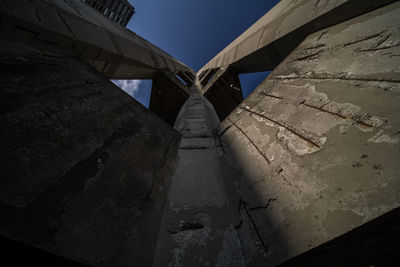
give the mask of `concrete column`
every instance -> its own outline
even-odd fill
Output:
[[[186,102],[182,108],[175,123],[175,127],[183,136],[179,147],[178,162],[169,192],[168,203],[165,209],[161,226],[155,259],[153,266],[245,266],[233,217],[233,210],[226,193],[220,165],[218,159],[218,150],[214,141],[213,132],[219,125],[219,120],[211,104],[200,93],[194,93]]]

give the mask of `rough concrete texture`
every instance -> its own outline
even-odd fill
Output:
[[[178,116],[175,127],[183,136],[179,149],[177,166],[173,177],[168,200],[162,220],[156,254],[153,266],[245,266],[233,216],[234,211],[228,199],[218,158],[218,149],[213,136],[213,131],[219,126],[219,120],[211,104],[200,94],[195,93],[187,100]]]
[[[89,65],[70,53],[52,50],[38,49],[33,46],[2,40],[0,48],[0,78],[2,86],[0,93],[1,104],[0,123],[2,131],[0,138],[1,164],[0,173],[0,234],[85,264],[121,266],[151,265],[168,185],[174,166],[181,135],[155,115],[96,71]]]
[[[346,232],[400,205],[399,183],[400,123],[400,25],[398,17],[400,13],[400,2],[390,5],[310,35],[260,84],[250,96],[222,122],[219,131],[226,153],[222,159],[236,171],[236,177],[232,175],[235,184],[236,196],[243,218],[239,231],[244,256],[248,266],[273,266]]]
[[[237,73],[253,72],[271,70],[277,66],[286,56],[310,34],[317,31],[347,20],[393,2],[396,0],[334,0],[282,0],[248,29],[225,48],[199,70],[199,74],[206,69],[217,68],[230,65],[236,69]]]
[[[177,75],[189,85],[194,77],[191,70],[149,43],[76,0],[60,0],[10,1],[0,0],[0,102],[1,148],[0,189],[0,234],[7,237],[84,264],[99,266],[274,266],[366,223],[400,205],[398,161],[400,134],[399,86],[400,82],[400,2],[363,14],[393,1],[283,1],[203,68],[195,85],[190,89],[178,80]],[[154,78],[150,112],[105,78]],[[241,100],[237,73],[274,67],[287,57],[265,81],[220,124],[219,116],[222,120]],[[175,130],[160,119],[158,115],[172,125],[177,114]]]
[[[2,21],[0,25],[2,39],[20,40],[24,41],[28,40],[57,47],[72,49],[78,55],[107,77],[117,79],[137,79],[152,78],[160,68],[173,73],[180,71],[194,73],[191,69],[168,54],[164,51],[103,15],[80,0],[36,0],[32,1],[20,0],[0,0],[0,17]]]

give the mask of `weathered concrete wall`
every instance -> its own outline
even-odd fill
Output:
[[[268,12],[253,25],[219,53],[198,71],[198,77],[203,85],[202,92],[211,102],[215,107],[222,121],[240,102],[235,101],[243,96],[228,86],[224,86],[227,74],[221,75],[229,69],[229,77],[237,78],[237,74],[264,71],[271,71],[310,34],[317,31],[347,20],[393,2],[393,0],[366,1],[362,0],[334,1],[307,0],[299,1],[283,0]],[[208,81],[209,73],[217,73]],[[240,85],[235,87],[240,89]]]
[[[223,121],[219,132],[227,153],[220,160],[231,165],[236,193],[233,202],[237,202],[242,213],[243,221],[239,228],[243,251],[249,266],[273,266],[346,232],[400,205],[400,179],[399,174],[400,134],[400,25],[398,17],[400,13],[400,2],[388,6],[310,35],[264,80],[246,100]]]
[[[38,48],[21,43],[2,40],[0,44],[0,79],[1,85],[0,98],[1,104],[0,123],[2,131],[0,138],[1,163],[0,172],[0,234],[88,265],[137,266],[151,266],[166,194],[173,168],[181,135],[155,115],[96,71],[89,65],[66,50],[45,49],[43,45]]]

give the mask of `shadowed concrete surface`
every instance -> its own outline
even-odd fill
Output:
[[[2,41],[1,54],[1,123],[2,127],[1,144],[0,230],[3,235],[86,264],[95,265],[108,262],[113,266],[116,254],[123,267],[128,263],[141,263],[145,265],[151,263],[168,182],[171,175],[180,138],[180,134],[84,62],[69,53],[60,54],[36,49],[26,45]],[[131,250],[137,251],[132,256]],[[145,239],[146,243],[138,242]]]
[[[181,108],[190,94],[190,90],[181,82],[174,76],[168,74],[160,71],[153,79],[149,109],[159,116],[161,118],[172,126],[173,126],[179,112]]]
[[[211,79],[201,90],[204,95],[212,104],[215,108],[218,116],[221,120],[225,119],[232,111],[235,108],[240,104],[243,98],[240,82],[238,76],[229,68],[220,68]]]
[[[298,266],[383,266],[398,266],[400,263],[399,253],[400,255],[400,248],[398,245],[400,234],[399,224],[400,216],[399,207],[389,212],[342,235],[302,254],[280,265],[281,267]]]
[[[0,178],[0,235],[3,243],[25,255],[33,253],[55,264],[66,261],[94,266],[275,266],[279,264],[319,266],[334,262],[359,266],[388,264],[398,259],[399,192],[400,90],[400,2],[387,5],[390,1],[282,1],[194,76],[193,71],[158,48],[77,0],[0,1],[0,123],[2,130],[0,137],[1,159]],[[149,111],[110,82],[107,78],[154,79]],[[243,100],[238,73],[275,68],[247,99]],[[328,260],[347,256],[350,250],[354,252],[348,262]]]
[[[220,134],[227,152],[225,156],[233,168],[237,169],[238,197],[242,204],[243,221],[253,227],[250,239],[246,227],[241,227],[240,233],[247,264],[260,266],[275,265],[348,231],[400,205],[399,185],[399,118],[400,36],[398,15],[400,11],[399,2],[391,5],[310,35],[290,54],[220,126]],[[264,254],[256,252],[262,239],[265,245]]]

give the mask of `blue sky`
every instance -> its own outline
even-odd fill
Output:
[[[134,6],[136,12],[127,26],[131,30],[164,50],[196,71],[200,68],[262,16],[278,2],[278,0],[250,0],[244,1],[234,0],[128,0]],[[147,81],[126,83],[119,81],[125,85],[126,90],[147,107],[151,88],[151,82]],[[263,74],[254,74],[250,79],[251,81],[248,85],[246,75],[241,75],[242,88],[247,92],[255,82],[255,76],[260,80],[257,84],[267,75]]]

